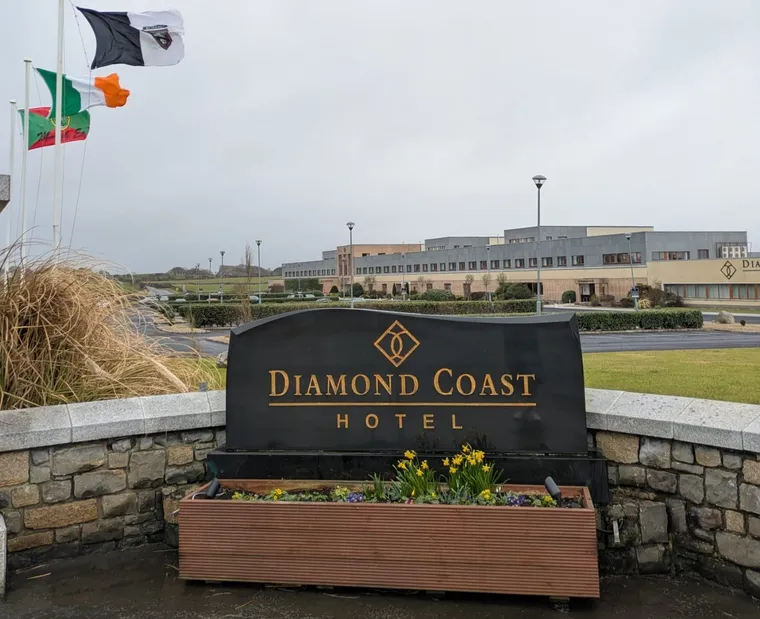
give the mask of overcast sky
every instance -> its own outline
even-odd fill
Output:
[[[659,230],[747,230],[755,252],[760,246],[760,4],[757,0],[612,2],[608,0],[567,2],[428,0],[174,0],[81,0],[95,10],[181,9],[185,20],[186,57],[177,67],[105,67],[94,74],[117,72],[132,95],[124,109],[94,108],[85,157],[84,142],[66,145],[63,239],[69,245],[83,159],[83,179],[72,246],[140,273],[202,263],[226,250],[226,263],[239,262],[245,243],[263,238],[262,264],[272,268],[286,261],[317,259],[322,250],[347,242],[346,220],[356,221],[355,243],[415,242],[442,235],[490,235],[535,222],[534,173],[548,177],[542,196],[542,220],[548,224],[654,225]],[[40,68],[56,69],[56,3],[51,0],[1,0],[0,5],[0,102],[23,98],[23,58],[29,55]],[[49,241],[51,235],[53,148],[29,154],[29,225],[36,211],[34,237]],[[85,77],[96,45],[88,23],[79,15],[84,48],[71,7],[66,3],[66,73]],[[0,173],[8,169],[8,114],[0,114]],[[32,85],[32,105],[49,104],[49,95],[38,79]],[[0,215],[2,239],[8,215]]]

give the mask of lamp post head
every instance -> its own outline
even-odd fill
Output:
[[[346,224],[349,230],[352,231],[355,226],[355,223],[351,221],[350,221]]]
[[[630,241],[631,239],[631,234],[627,234],[625,235],[627,240]]]
[[[220,253],[223,258],[226,252],[224,250],[220,250]]]
[[[490,251],[491,247],[490,245],[486,245],[486,251]]]
[[[259,246],[260,246],[262,242],[262,240],[257,240],[255,241],[258,247]]]
[[[537,187],[540,189],[545,182],[546,181],[546,177],[542,175],[537,175],[532,178],[532,179]]]

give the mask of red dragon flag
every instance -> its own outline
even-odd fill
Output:
[[[100,12],[85,8],[77,7],[91,25],[96,39],[96,50],[91,69],[117,64],[137,66],[163,66],[174,65],[180,62],[184,56],[184,44],[182,38],[184,31],[182,15],[177,11],[173,10],[141,12]]]
[[[55,124],[54,119],[48,117],[50,111],[50,107],[29,108],[29,133],[27,137],[27,148],[31,150],[55,145]],[[71,142],[85,140],[89,132],[90,126],[90,114],[86,111],[61,118],[61,144]],[[23,125],[24,110],[19,110]]]

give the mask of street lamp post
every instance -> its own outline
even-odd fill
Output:
[[[210,257],[208,258],[209,264],[209,270],[212,277],[213,277],[212,264],[212,258]],[[209,287],[208,296],[208,303],[211,303],[211,290],[212,288],[210,283]]]
[[[301,275],[301,271],[302,263],[297,263],[298,268],[297,275],[298,273],[297,289],[297,293],[296,298],[300,297],[301,288],[300,283]]]
[[[353,250],[353,246],[352,233],[355,223],[350,221],[346,224],[349,230],[350,240],[350,251],[349,255],[350,265],[350,275],[351,297],[351,308],[354,308],[354,273]]]
[[[406,253],[402,253],[402,301],[406,299],[406,283],[405,279],[406,267]]]
[[[221,280],[220,291],[221,301],[223,304],[224,298],[224,283],[223,268],[224,264],[223,260],[224,260],[225,251],[221,249],[220,253],[221,257],[220,276]]]
[[[261,251],[260,248],[262,241],[260,240],[256,240],[257,248],[257,253],[258,259],[257,257],[258,267],[258,280],[259,278],[258,287],[258,304],[262,304],[262,300],[261,283],[262,285],[261,276],[261,262],[260,255]]]
[[[629,246],[629,262],[631,270],[632,286],[631,291],[631,295],[634,301],[634,307],[636,312],[640,311],[639,310],[638,293],[636,289],[632,257],[631,244],[631,234],[626,234],[626,238],[628,242]]]
[[[492,301],[490,289],[490,249],[491,249],[490,245],[486,245],[487,257],[487,280],[488,282],[487,287],[487,291],[488,301],[490,302]]]
[[[537,290],[536,313],[537,315],[541,315],[542,308],[541,303],[542,296],[541,289],[541,254],[540,250],[541,234],[541,206],[540,193],[542,185],[545,183],[546,179],[543,175],[537,175],[532,178],[537,188],[537,238],[536,242],[537,278]]]

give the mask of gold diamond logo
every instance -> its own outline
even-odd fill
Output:
[[[726,261],[720,270],[726,278],[730,280],[736,272],[737,270],[731,262]]]
[[[373,344],[385,357],[389,361],[397,368],[416,350],[420,343],[397,319],[386,330]]]

